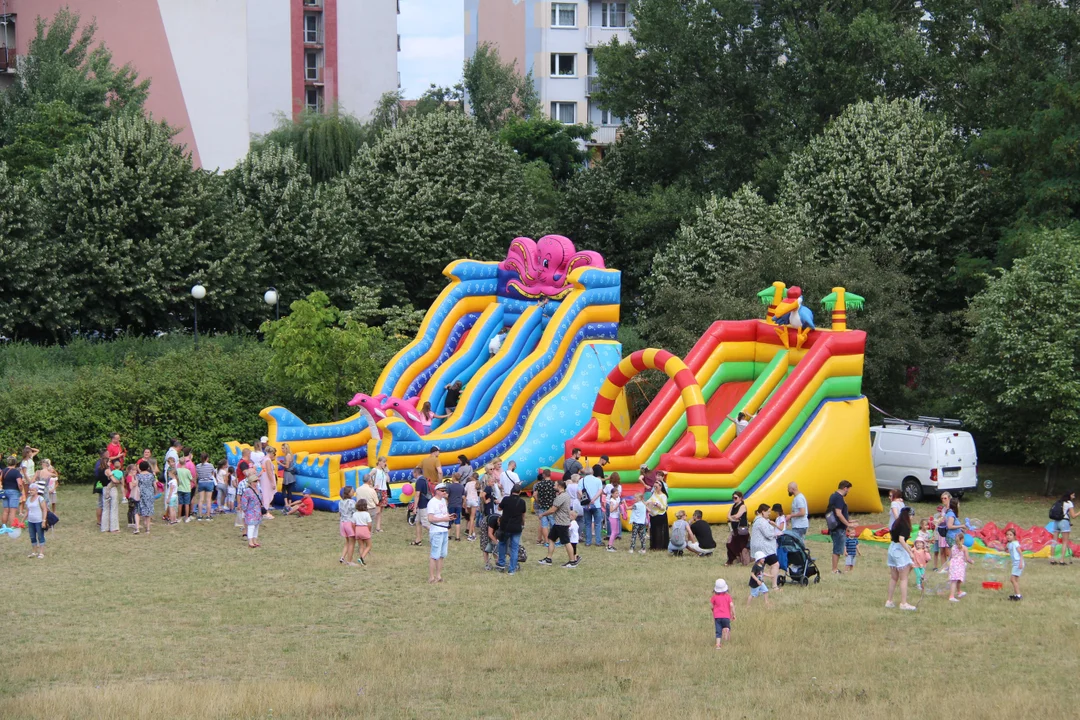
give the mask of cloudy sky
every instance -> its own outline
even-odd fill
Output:
[[[460,79],[464,48],[464,0],[401,0],[398,26],[401,37],[401,52],[399,56],[402,90],[406,98],[414,99],[420,96],[431,83],[450,87]]]

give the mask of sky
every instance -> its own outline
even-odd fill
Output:
[[[399,57],[399,67],[403,95],[407,99],[416,99],[433,83],[443,86],[451,86],[460,80],[464,51],[464,0],[401,0],[398,27],[401,38],[401,51]]]

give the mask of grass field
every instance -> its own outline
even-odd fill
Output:
[[[773,608],[746,607],[746,568],[722,568],[722,560],[629,555],[587,548],[577,570],[536,566],[535,525],[526,526],[529,565],[515,577],[484,572],[476,544],[452,542],[442,585],[428,586],[426,548],[409,547],[403,511],[392,512],[366,569],[341,567],[335,514],[265,522],[259,550],[249,551],[229,518],[168,528],[155,523],[153,535],[101,535],[93,525],[93,498],[87,487],[61,488],[61,524],[48,538],[46,560],[27,560],[28,538],[0,539],[6,593],[0,713],[3,718],[310,718],[710,717],[823,719],[934,716],[993,718],[1037,713],[1040,718],[1078,717],[1068,693],[1079,670],[1080,566],[1051,568],[1045,560],[1030,561],[1023,579],[1024,602],[979,588],[984,572],[978,563],[968,573],[970,596],[958,605],[936,596],[923,596],[915,614],[883,609],[886,588],[885,547],[867,543],[855,573],[773,595]],[[1037,474],[982,467],[982,477],[995,481],[993,499],[977,496],[962,504],[963,516],[1044,525],[1049,501],[1036,494]],[[715,652],[709,602],[713,580],[727,577],[738,605],[731,643]],[[811,542],[811,551],[827,573],[828,545]]]

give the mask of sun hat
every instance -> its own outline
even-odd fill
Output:
[[[763,560],[766,556],[766,555],[763,551],[759,551],[754,554],[754,559],[757,560]]]
[[[439,490],[446,491],[447,487],[446,483],[439,483],[435,486],[434,490],[437,491],[441,491]]]
[[[267,443],[269,442],[269,438],[267,436],[263,436],[260,438],[260,442],[263,443]]]
[[[721,593],[728,592],[728,585],[725,580],[721,578],[716,580],[714,587],[714,593]]]

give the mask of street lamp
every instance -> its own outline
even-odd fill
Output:
[[[198,301],[206,297],[207,291],[205,287],[200,284],[196,284],[191,289],[191,295],[194,300],[194,339],[195,347],[197,350],[198,344],[198,314],[197,316]]]
[[[271,287],[265,292],[263,297],[264,301],[267,305],[271,305],[275,307],[275,316],[276,320],[280,320],[279,294],[276,288]]]

